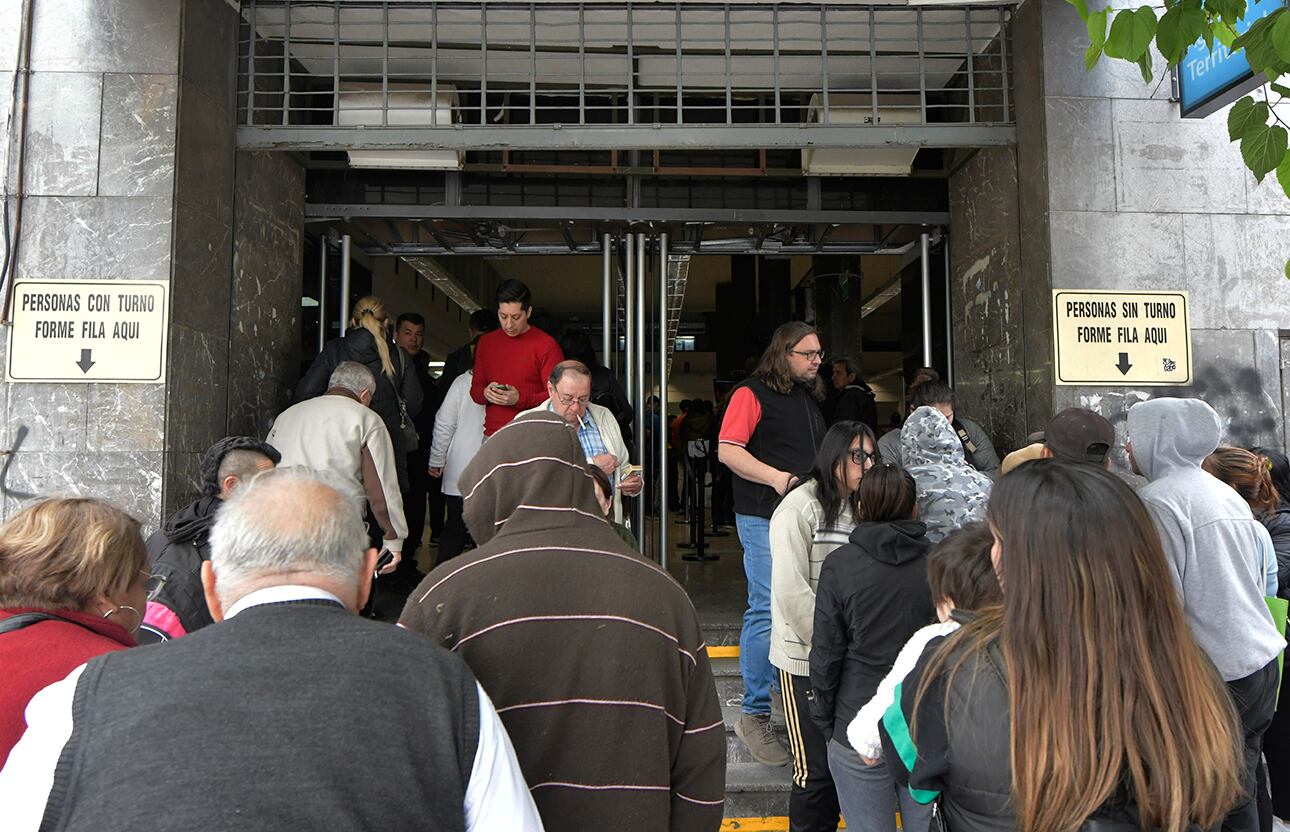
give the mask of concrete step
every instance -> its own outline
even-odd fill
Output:
[[[738,646],[742,625],[738,622],[701,622],[701,629],[706,643],[710,646]]]
[[[791,766],[771,768],[755,762],[727,763],[727,776],[725,818],[742,818],[786,815],[791,784]]]

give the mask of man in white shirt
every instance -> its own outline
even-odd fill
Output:
[[[504,729],[489,699],[459,658],[414,633],[359,618],[378,553],[368,546],[360,515],[344,481],[323,472],[283,468],[260,475],[226,502],[211,534],[212,559],[203,565],[203,588],[216,624],[161,648],[128,650],[95,659],[33,697],[25,715],[29,728],[0,773],[0,802],[8,832],[36,830],[44,823],[72,832],[103,828],[274,830],[320,828],[351,830],[414,828],[534,832],[543,828]]]
[[[403,542],[408,532],[398,478],[394,446],[384,422],[370,407],[377,382],[370,370],[358,362],[341,362],[330,376],[325,394],[293,405],[277,417],[266,441],[281,453],[281,466],[299,466],[333,472],[344,478],[363,494],[382,535],[382,545],[394,558],[380,571],[383,575],[393,572],[400,562]]]

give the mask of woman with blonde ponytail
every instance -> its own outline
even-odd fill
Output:
[[[389,432],[394,445],[400,490],[408,491],[407,454],[413,450],[402,425],[416,416],[422,407],[424,394],[410,357],[391,344],[389,332],[390,319],[384,303],[379,297],[368,295],[353,304],[347,332],[342,337],[328,341],[297,386],[293,403],[316,397],[327,392],[327,382],[338,364],[347,361],[358,362],[370,369],[378,382],[370,407],[381,417]]]
[[[941,814],[951,832],[1135,832],[1183,832],[1214,827],[1243,799],[1243,736],[1232,701],[1217,671],[1195,639],[1171,581],[1161,541],[1144,504],[1122,480],[1092,464],[1045,459],[1021,465],[995,486],[987,515],[995,543],[991,554],[1004,596],[1002,606],[986,608],[949,638],[931,643],[914,671],[904,681],[880,725],[885,759],[894,778],[922,803],[940,800]]]

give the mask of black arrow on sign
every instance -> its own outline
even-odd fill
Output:
[[[1119,355],[1119,360],[1116,366],[1121,371],[1122,375],[1126,375],[1133,365],[1129,363],[1127,352],[1121,352]]]
[[[91,359],[92,349],[82,349],[80,360],[75,363],[82,369],[83,373],[88,373],[88,372],[96,362]]]

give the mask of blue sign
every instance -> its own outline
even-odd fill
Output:
[[[1253,72],[1241,51],[1234,55],[1227,48],[1216,41],[1212,53],[1206,46],[1203,40],[1199,40],[1188,49],[1177,67],[1180,91],[1182,117],[1203,118],[1235,100],[1259,85],[1261,81],[1255,81]],[[1245,17],[1235,26],[1236,33],[1242,34],[1257,22],[1285,5],[1285,0],[1249,0]]]

